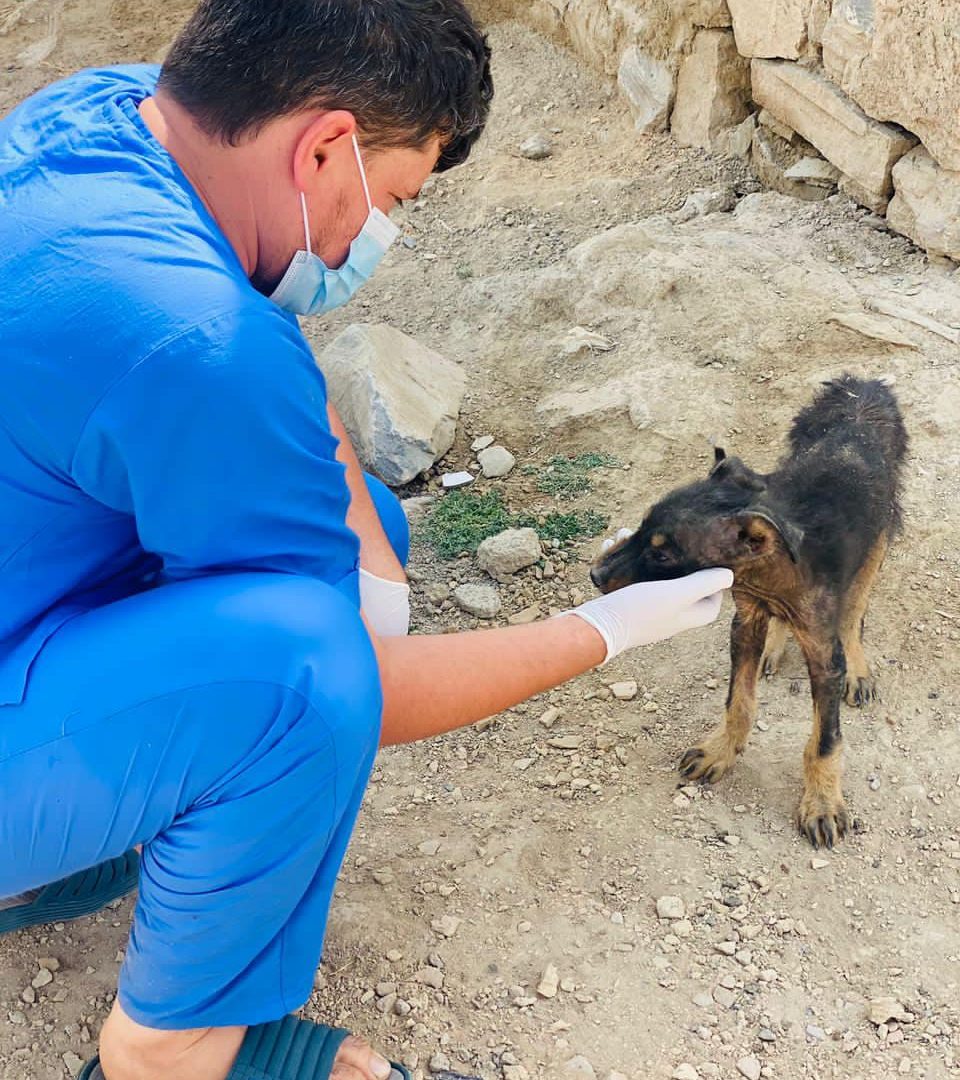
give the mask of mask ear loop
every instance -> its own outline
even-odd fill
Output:
[[[300,191],[300,196],[303,219],[306,247],[307,253],[312,255],[312,249],[311,244],[307,206],[304,192]]]
[[[353,134],[352,142],[359,170],[366,202],[368,207],[368,211],[372,212],[373,206],[369,190],[366,176],[360,152],[357,138]]]

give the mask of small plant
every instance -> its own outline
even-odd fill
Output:
[[[572,458],[557,455],[551,458],[541,474],[537,485],[540,492],[551,495],[561,501],[570,500],[591,490],[592,486],[589,474],[595,469],[603,467],[622,467],[622,461],[608,454],[588,453]]]
[[[439,557],[452,559],[465,552],[473,553],[484,539],[511,527],[514,519],[504,506],[499,491],[493,490],[482,494],[463,491],[453,491],[444,496],[430,511],[424,523],[423,535]]]
[[[598,535],[608,526],[608,519],[592,511],[567,513],[552,512],[546,515],[514,514],[507,510],[498,491],[477,494],[472,492],[454,491],[443,497],[431,510],[425,519],[422,535],[440,558],[452,559],[464,553],[474,553],[484,539],[510,528],[530,527],[536,530],[541,539],[547,541],[556,540],[563,544]]]
[[[567,513],[553,512],[539,518],[528,516],[519,518],[516,525],[533,527],[542,540],[549,541],[557,540],[562,544],[596,536],[605,531],[609,524],[609,519],[592,511],[583,513],[577,512]]]

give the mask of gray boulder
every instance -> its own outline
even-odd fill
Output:
[[[323,352],[318,361],[327,379],[329,396],[341,417],[362,465],[392,486],[401,486],[435,463],[453,444],[457,420],[465,388],[465,377],[458,366],[389,325],[350,325]]]

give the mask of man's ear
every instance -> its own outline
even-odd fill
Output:
[[[754,507],[738,515],[734,520],[739,525],[738,540],[746,549],[756,557],[771,554],[781,542],[794,564],[798,562],[800,549],[804,535],[802,530],[766,507]]]
[[[739,457],[733,456],[728,457],[723,449],[715,448],[715,463],[709,475],[710,480],[720,481],[729,481],[749,490],[759,492],[765,490],[766,483],[763,477],[747,466]]]

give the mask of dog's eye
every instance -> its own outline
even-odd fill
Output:
[[[670,553],[661,548],[653,549],[652,554],[653,561],[657,563],[664,564],[672,561],[672,557]]]

